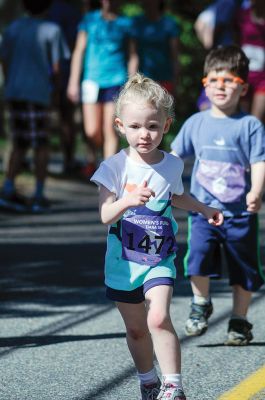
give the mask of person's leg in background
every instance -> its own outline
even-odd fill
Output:
[[[75,172],[76,167],[75,158],[75,148],[76,130],[77,128],[74,120],[75,106],[73,103],[68,100],[65,94],[61,94],[60,102],[58,106],[59,117],[60,123],[60,136],[63,155],[63,171],[65,174]]]
[[[30,141],[28,136],[29,128],[28,118],[25,118],[25,115],[28,115],[28,104],[24,102],[9,102],[9,122],[12,141],[12,148],[8,159],[5,177],[1,193],[1,199],[0,204],[4,207],[12,208],[14,204],[18,211],[22,211],[28,202],[26,198],[17,192],[15,182],[17,175],[21,172],[26,154],[30,146]]]
[[[34,149],[34,164],[35,186],[35,190],[32,197],[31,202],[31,211],[34,213],[42,213],[48,211],[50,204],[48,200],[45,196],[45,184],[47,176],[48,163],[49,159],[49,147],[48,143],[44,143],[40,145],[37,145]]]
[[[28,147],[24,147],[17,145],[19,144],[14,143],[10,155],[8,162],[7,168],[6,175],[3,187],[3,194],[8,196],[11,195],[15,194],[16,190],[15,184],[15,180],[17,176],[20,172],[23,164]]]
[[[250,72],[248,82],[249,80],[249,88],[247,94],[241,100],[241,107],[244,111],[253,115],[257,118],[265,125],[265,72]]]
[[[98,158],[98,154],[102,152],[103,148],[103,136],[102,132],[103,120],[103,109],[101,103],[83,103],[83,119],[84,129],[88,147],[88,160],[82,171],[83,175],[87,177],[91,176],[95,171],[97,167]]]
[[[117,132],[115,131],[114,124],[114,118],[115,106],[114,102],[105,102],[107,103],[103,103],[103,155],[104,159],[105,159],[117,153],[119,144],[119,138]]]
[[[264,124],[265,124],[265,87],[264,90],[259,92],[256,92],[253,97],[251,108],[251,114],[255,116]]]

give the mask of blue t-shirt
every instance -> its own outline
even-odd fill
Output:
[[[195,161],[192,173],[191,182],[191,194],[195,196],[198,200],[211,206],[223,210],[225,216],[241,215],[249,213],[246,210],[246,195],[250,189],[251,185],[251,179],[250,168],[251,164],[265,160],[265,132],[263,124],[255,117],[243,113],[239,113],[229,117],[218,118],[211,115],[211,110],[207,110],[195,114],[186,121],[171,145],[172,150],[181,157],[195,156]]]
[[[141,15],[134,18],[134,21],[132,30],[132,34],[137,43],[139,55],[139,70],[145,75],[157,81],[167,81],[172,80],[174,76],[173,65],[171,61],[170,39],[179,37],[179,28],[175,20],[169,16],[162,16],[158,21],[150,21],[145,15]]]
[[[6,29],[1,46],[1,58],[4,62],[7,72],[5,83],[5,99],[10,100],[34,102],[43,105],[49,105],[51,88],[50,83],[50,67],[62,59],[70,56],[67,46],[63,39],[60,28],[56,24],[39,19],[30,17],[22,17],[14,22]]]
[[[87,34],[87,45],[84,57],[83,76],[84,80],[92,80],[98,84],[101,89],[124,84],[127,79],[128,43],[132,21],[129,17],[119,16],[113,20],[106,20],[103,18],[100,9],[92,12],[87,13],[79,25],[79,31],[85,31]]]

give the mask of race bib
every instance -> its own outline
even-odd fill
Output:
[[[226,162],[213,161],[209,160],[200,160],[198,169],[196,175],[196,179],[204,188],[221,202],[224,203],[228,203],[240,201],[241,196],[245,193],[245,168],[238,164],[234,164]]]
[[[82,103],[91,103],[93,104],[97,102],[98,98],[99,91],[99,87],[97,83],[91,80],[84,80],[81,85],[81,93]]]
[[[161,216],[154,216],[135,215],[124,218],[122,221],[122,257],[127,260],[135,262],[144,265],[155,266],[162,260],[176,252],[177,246],[175,236],[172,228],[172,224],[170,218]]]

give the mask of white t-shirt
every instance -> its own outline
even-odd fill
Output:
[[[173,217],[171,207],[171,200],[172,194],[180,195],[184,192],[182,181],[183,161],[174,155],[163,152],[164,157],[159,163],[150,165],[136,162],[128,156],[124,149],[119,153],[102,162],[90,181],[103,186],[116,195],[116,200],[124,197],[137,186],[146,181],[149,188],[153,189],[155,196],[144,206],[130,208],[124,214],[121,220],[109,227],[105,265],[105,283],[113,289],[126,290],[132,290],[140,286],[148,280],[157,277],[176,277],[174,261],[176,253],[173,238],[177,231],[177,224]]]

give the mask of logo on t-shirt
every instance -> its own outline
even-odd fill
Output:
[[[214,140],[214,143],[218,146],[224,146],[226,143],[224,138],[222,137],[219,139]]]

